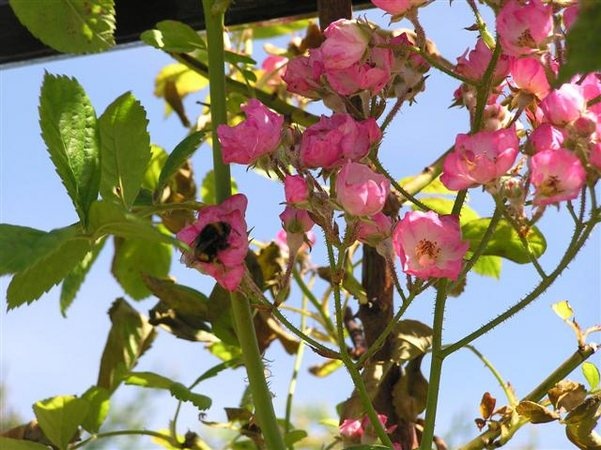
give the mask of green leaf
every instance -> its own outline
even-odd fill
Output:
[[[112,324],[102,356],[97,386],[107,389],[111,394],[119,385],[123,374],[128,372],[134,367],[139,359],[151,345],[156,335],[154,327],[149,324],[147,319],[130,306],[125,300],[120,298],[115,301],[109,310],[109,314]]]
[[[215,190],[214,171],[210,169],[206,174],[202,182],[201,187],[201,196],[202,202],[209,204],[216,204],[215,195]],[[232,177],[231,179],[232,195],[237,194],[238,190],[236,181]]]
[[[440,177],[437,177],[431,182],[420,190],[419,192],[423,194],[438,194],[442,195],[455,196],[457,192],[449,190],[440,180]],[[410,176],[399,180],[399,185],[404,186],[412,182],[417,176]]]
[[[23,25],[37,38],[45,44],[60,52],[81,54],[99,52],[114,46],[115,15],[114,0],[55,0],[44,6],[32,4],[31,0],[10,0],[11,7]]]
[[[253,35],[253,39],[268,39],[279,36],[290,34],[296,31],[300,31],[306,29],[311,23],[311,21],[307,19],[292,21],[287,23],[279,20],[273,25],[266,25],[262,24],[254,27],[252,27]],[[245,30],[249,25],[245,25]]]
[[[35,258],[44,253],[43,249],[47,249],[49,244],[56,244],[57,238],[56,234],[49,233],[36,229],[7,224],[0,224],[0,276],[21,271],[27,268]]]
[[[442,215],[451,214],[455,200],[438,197],[426,197],[424,198],[420,198],[420,201],[437,213]],[[479,217],[478,213],[464,203],[463,207],[460,214],[460,223],[463,224],[478,219]],[[412,209],[416,210],[420,210],[420,208],[412,204]]]
[[[97,433],[104,422],[108,414],[110,406],[110,393],[104,388],[95,386],[91,386],[82,396],[82,399],[88,402],[89,406],[88,412],[84,420],[81,425],[84,429],[90,433]]]
[[[342,361],[338,360],[329,360],[323,363],[309,367],[309,372],[314,375],[318,377],[325,377],[329,375],[337,370],[343,366]]]
[[[256,65],[256,61],[248,55],[238,53],[226,50],[224,55],[225,61],[231,64],[235,65],[239,64]],[[256,82],[256,76],[253,72],[254,78]]]
[[[206,133],[205,131],[197,131],[188,136],[176,146],[167,159],[163,167],[159,177],[158,190],[162,189],[168,181],[178,170],[181,166],[195,151],[200,145]]]
[[[100,150],[95,111],[85,92],[76,80],[63,76],[54,76],[46,73],[42,84],[39,110],[41,131],[51,159],[69,195],[82,222],[86,225],[89,206],[98,196],[100,178]],[[30,8],[48,10],[53,8]]]
[[[131,93],[127,92],[115,100],[105,111],[99,119],[102,171],[100,186],[101,195],[105,199],[118,198],[127,209],[131,207],[139,192],[150,157],[150,139],[147,129],[148,120],[144,109]]]
[[[519,264],[526,264],[530,262],[527,249],[525,249],[517,233],[508,221],[501,219],[497,225],[492,237],[484,250],[483,255],[496,255],[510,260]],[[482,219],[473,220],[462,225],[462,230],[463,238],[470,241],[470,250],[475,251],[486,231],[490,222],[491,218],[480,218]],[[530,251],[535,258],[539,258],[546,250],[546,241],[543,235],[536,227],[532,227],[528,232],[525,237],[528,243]]]
[[[205,50],[207,46],[205,42],[192,27],[181,22],[170,20],[165,20],[156,24],[156,29],[145,31],[141,34],[140,39],[147,44],[156,48],[167,52],[186,53],[196,50]]]
[[[66,312],[74,300],[77,293],[80,287],[84,281],[87,274],[91,268],[104,245],[105,241],[103,238],[100,242],[96,243],[94,247],[79,261],[68,275],[64,279],[61,287],[60,302],[60,306],[61,314],[66,318]]]
[[[0,437],[0,449],[21,450],[48,450],[48,446],[38,443],[31,441],[22,440],[18,439],[13,439],[1,436]]]
[[[558,78],[558,84],[566,82],[576,74],[584,74],[601,69],[601,57],[595,49],[601,48],[601,34],[597,33],[601,26],[601,2],[594,0],[584,0],[580,2],[580,10],[577,20],[569,31],[566,38],[567,59],[565,64],[560,67]]]
[[[158,277],[164,277],[168,274],[171,263],[171,255],[172,251],[171,246],[162,242],[131,238],[126,239],[120,238],[115,238],[115,250],[111,270],[113,274],[128,295],[130,295],[133,299],[140,300],[149,296],[151,292],[146,285],[142,277],[142,273]]]
[[[495,256],[480,256],[474,265],[472,270],[479,275],[491,277],[496,279],[500,279],[501,272],[502,268],[502,258]]]
[[[197,394],[192,392],[182,384],[163,376],[152,372],[133,372],[124,377],[125,384],[138,386],[147,388],[151,388],[169,390],[174,397],[182,401],[190,402],[196,406],[199,410],[205,410],[209,408],[212,402],[210,398],[201,394]]]
[[[547,423],[560,419],[559,414],[555,411],[550,410],[539,404],[531,401],[524,400],[519,403],[516,408],[516,412],[521,416],[524,417],[533,424]]]
[[[298,429],[294,429],[296,430],[291,430],[286,433],[284,437],[284,442],[287,446],[291,447],[297,442],[307,437],[308,433],[304,430]]]
[[[574,316],[574,312],[571,306],[567,300],[557,302],[552,304],[552,308],[555,313],[563,320],[567,320]]]
[[[144,239],[151,241],[161,242],[177,246],[181,246],[180,241],[167,234],[163,233],[153,226],[149,220],[142,219],[128,212],[119,204],[108,201],[98,201],[93,203],[90,212],[90,227],[96,239],[100,238],[108,234],[112,234],[119,237],[137,239]]]
[[[40,427],[48,439],[61,450],[67,449],[69,443],[74,437],[82,420],[87,414],[89,407],[88,402],[80,398],[73,396],[58,396],[37,402],[33,405],[33,409]]]
[[[143,178],[141,195],[145,191],[151,192],[149,204],[152,204],[152,193],[157,189],[159,181],[159,177],[162,170],[168,157],[167,152],[162,148],[151,143],[151,157],[148,164]],[[140,194],[136,200],[136,205],[140,205]]]
[[[592,363],[588,362],[584,362],[581,367],[582,372],[589,386],[591,391],[596,389],[600,383],[600,373],[598,368]]]
[[[8,308],[11,309],[19,306],[26,302],[30,303],[36,300],[66,277],[77,264],[83,259],[90,249],[90,242],[85,238],[69,236],[66,232],[56,237],[49,233],[46,252],[42,254],[38,253],[36,258],[32,260],[25,270],[18,272],[12,279],[8,287],[7,296]]]

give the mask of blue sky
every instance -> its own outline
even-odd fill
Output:
[[[158,51],[138,45],[100,55],[45,61],[0,71],[0,222],[48,230],[77,221],[71,202],[53,169],[40,136],[37,113],[39,90],[44,72],[74,76],[86,90],[98,115],[120,94],[130,89],[147,110],[151,140],[169,151],[186,135],[175,116],[164,119],[162,102],[153,96],[153,77],[170,59]],[[6,313],[4,306],[0,314],[1,380],[8,386],[9,404],[27,420],[33,417],[30,405],[39,399],[62,394],[81,394],[96,381],[99,360],[110,324],[106,312],[114,299],[124,294],[109,273],[113,246],[107,245],[88,277],[66,319],[60,315],[58,303],[59,289],[54,289],[33,304]],[[569,299],[583,327],[601,322],[601,237],[598,229],[566,273],[536,302],[518,316],[474,343],[494,364],[522,397],[577,348],[573,334],[551,310],[552,302]],[[381,152],[383,162],[398,179],[417,173],[453,142],[456,133],[468,131],[466,110],[448,109],[457,82],[432,71],[425,91],[412,108],[404,107],[387,133]],[[456,340],[514,304],[535,286],[536,272],[530,267],[505,262],[501,282],[471,275],[464,296],[448,300],[444,339],[448,343]],[[439,418],[440,433],[447,431],[457,415],[469,421],[477,417],[480,398],[488,390],[502,402],[502,393],[492,376],[472,354],[462,350],[445,361]],[[196,344],[180,341],[162,331],[149,352],[142,359],[137,370],[152,370],[187,384],[218,361]],[[442,54],[452,61],[474,43],[475,35],[463,29],[474,22],[465,3],[439,1],[424,9],[421,15],[426,32],[437,44]],[[267,241],[278,231],[283,194],[279,186],[240,167],[232,168],[240,189],[250,198],[247,221],[257,239]],[[298,403],[326,404],[330,411],[351,393],[351,382],[342,370],[323,380],[306,374],[306,368],[322,359],[308,351],[298,389]],[[208,420],[224,420],[222,407],[237,405],[246,379],[242,369],[199,385],[198,391],[212,396],[215,404],[208,412]],[[549,268],[560,258],[571,230],[571,222],[563,210],[550,209],[540,225],[550,245],[541,262]],[[267,354],[277,413],[282,416],[293,361],[275,343]],[[537,447],[548,450],[570,448],[559,425],[549,424],[535,427]],[[208,292],[211,280],[181,266],[175,254],[171,273],[181,282]],[[433,293],[429,290],[410,307],[406,317],[432,323]],[[166,427],[176,405],[168,396],[158,396],[150,426]],[[192,160],[198,181],[210,167],[210,150],[203,146]],[[489,201],[474,191],[471,204],[483,217],[491,213]],[[135,387],[121,387],[115,402],[135,402]],[[187,410],[182,419],[182,429],[198,427],[195,411]],[[156,303],[152,298],[134,305],[144,314]],[[194,102],[203,98],[199,94],[186,103],[190,117],[199,108]],[[523,430],[510,448],[519,448],[517,443],[529,441],[530,431]],[[386,24],[379,13],[371,11],[368,18]],[[0,280],[3,300],[9,279],[5,277]],[[313,254],[314,262],[324,264],[318,248]],[[572,378],[583,380],[578,370]]]

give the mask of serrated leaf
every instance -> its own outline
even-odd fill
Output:
[[[167,152],[162,148],[151,143],[151,157],[147,166],[142,183],[142,189],[152,193],[156,190],[159,182],[159,177],[162,170],[168,157]],[[139,204],[140,196],[136,200],[136,204]],[[152,194],[151,195],[151,205],[152,203]]]
[[[162,169],[159,177],[158,188],[159,190],[163,188],[171,177],[176,173],[181,166],[196,150],[200,145],[206,133],[205,131],[197,131],[188,136],[177,145],[168,157]]]
[[[97,433],[104,422],[108,414],[110,406],[110,394],[106,389],[96,386],[92,386],[82,395],[82,399],[88,402],[89,408],[84,420],[81,424],[84,429],[90,433]]]
[[[214,171],[210,169],[206,174],[201,184],[201,198],[204,203],[211,204],[216,204],[215,190]],[[237,194],[238,190],[236,181],[232,177],[231,179],[232,195]]]
[[[0,224],[0,276],[18,272],[27,268],[33,262],[31,261],[43,254],[50,248],[61,243],[57,235],[28,227],[6,224]]]
[[[533,424],[546,423],[561,419],[559,415],[556,411],[552,411],[537,403],[530,401],[522,401],[516,406],[516,410],[519,415],[526,418],[528,420]]]
[[[588,362],[584,362],[581,367],[582,372],[589,386],[591,391],[596,389],[600,383],[600,373],[598,368],[592,363]]]
[[[63,235],[57,240],[52,242],[50,246],[46,248],[46,253],[38,254],[37,258],[31,261],[27,268],[14,275],[8,287],[7,294],[8,309],[11,309],[38,299],[67,276],[76,265],[83,259],[90,249],[90,242],[86,238]]]
[[[97,386],[107,389],[111,394],[119,385],[123,374],[129,372],[136,364],[138,360],[151,345],[156,335],[154,327],[148,323],[147,319],[130,306],[124,299],[120,298],[115,301],[109,310],[109,314],[112,324],[102,356]]]
[[[161,242],[142,239],[130,238],[125,239],[121,238],[115,238],[115,251],[111,267],[111,271],[117,280],[129,296],[136,300],[140,300],[149,296],[151,292],[146,285],[142,277],[144,273],[150,275],[157,277],[165,277],[170,270],[172,249],[170,245]]]
[[[134,385],[147,388],[166,389],[170,389],[171,385],[175,383],[174,381],[168,378],[158,374],[151,372],[130,372],[123,378],[123,382],[127,385]]]
[[[399,321],[396,325],[391,334],[394,340],[392,360],[399,363],[403,361],[409,361],[422,355],[431,347],[433,335],[433,331],[431,327],[419,321],[406,319]]]
[[[82,420],[87,414],[89,407],[88,403],[84,400],[73,396],[58,396],[36,402],[33,406],[33,409],[40,427],[48,439],[61,450],[67,449],[68,445],[74,437]]]
[[[601,3],[595,0],[584,0],[580,2],[580,9],[577,20],[569,31],[566,38],[567,61],[561,65],[558,77],[558,83],[566,82],[572,77],[577,74],[583,74],[601,69],[601,58],[598,53],[594,49],[601,48],[601,36],[597,31],[601,26]]]
[[[167,52],[184,53],[191,52],[195,50],[202,50],[206,49],[206,43],[192,27],[181,22],[172,20],[164,20],[156,24],[156,29],[145,31],[141,34],[140,39],[147,44],[156,48]]]
[[[100,145],[95,111],[84,90],[75,79],[62,76],[56,76],[46,73],[41,88],[39,111],[42,136],[45,142],[51,159],[59,176],[69,195],[82,222],[86,225],[89,206],[98,196],[100,177]],[[30,8],[44,10],[53,8]]]
[[[476,273],[483,276],[491,277],[496,279],[500,279],[502,268],[502,260],[499,256],[485,255],[479,257],[472,269]]]
[[[150,139],[147,129],[148,122],[145,111],[139,101],[128,91],[109,105],[98,121],[100,134],[101,148],[101,173],[100,192],[104,199],[118,198],[128,210],[138,195],[150,157]]]
[[[445,215],[451,213],[454,205],[454,200],[440,197],[427,197],[418,199],[424,204],[439,214]],[[478,213],[468,206],[464,204],[460,214],[460,223],[464,224],[479,218]],[[421,210],[418,206],[412,204],[412,209],[417,210]]]
[[[84,281],[87,274],[91,268],[104,245],[105,241],[103,238],[101,241],[95,244],[91,251],[90,251],[81,259],[64,279],[61,287],[60,302],[60,306],[61,314],[66,318],[66,312],[74,300],[76,295]]]
[[[31,0],[10,0],[11,7],[23,25],[37,38],[45,44],[60,52],[81,54],[86,53],[94,53],[106,50],[115,45],[114,35],[115,25],[115,17],[114,0],[54,0],[51,5],[40,7],[32,4]]]
[[[485,255],[496,255],[510,260],[519,264],[526,264],[530,262],[527,249],[525,249],[517,233],[508,221],[501,219],[498,223],[492,236],[482,254]],[[487,229],[490,222],[490,218],[480,218],[482,219],[473,220],[462,225],[462,234],[464,239],[470,241],[470,251],[477,249]],[[539,258],[546,250],[546,241],[543,235],[536,227],[532,227],[525,236],[532,254],[535,258]]]
[[[179,400],[183,401],[190,402],[200,410],[205,410],[211,407],[212,402],[211,398],[204,395],[191,392],[190,390],[183,385],[179,383],[173,383],[169,389],[172,395]]]
[[[556,314],[558,316],[563,320],[567,320],[574,316],[574,312],[571,306],[567,300],[557,302],[552,305],[552,309]]]
[[[35,442],[17,439],[13,439],[1,436],[0,437],[0,448],[4,449],[17,450],[48,450],[48,446],[41,444]]]

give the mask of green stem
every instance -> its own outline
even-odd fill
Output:
[[[325,309],[323,305],[317,298],[309,288],[299,272],[296,268],[293,271],[293,275],[294,279],[300,288],[305,297],[310,301],[312,305],[316,308],[320,315],[322,324],[332,336],[335,336],[335,328],[329,315]]]
[[[466,345],[465,348],[473,352],[482,362],[489,370],[495,378],[503,390],[508,402],[510,406],[514,407],[518,402],[512,389],[509,384],[503,378],[500,373],[488,359],[479,351],[475,347],[471,345]]]
[[[434,430],[435,426],[439,392],[443,361],[445,356],[442,351],[442,333],[444,321],[444,313],[447,296],[447,290],[448,280],[442,278],[438,284],[435,305],[433,327],[433,335],[430,373],[428,381],[428,389],[426,405],[426,413],[424,426],[420,446],[420,450],[431,450],[434,437]]]
[[[213,155],[213,166],[215,178],[216,203],[220,203],[231,195],[231,178],[229,166],[222,161],[220,145],[216,132],[218,125],[227,123],[226,96],[226,85],[224,53],[224,11],[214,8],[216,0],[202,0],[207,37],[208,51],[208,72],[210,85]],[[236,327],[236,332],[241,348],[256,411],[257,420],[260,426],[266,442],[269,448],[275,450],[281,450],[285,448],[273,408],[271,394],[268,389],[258,345],[249,302],[246,298],[236,293],[232,293],[231,298],[232,311]]]
[[[449,76],[458,80],[466,84],[477,86],[479,82],[466,77],[459,74],[452,69],[452,64],[441,57],[435,58],[427,51],[422,49],[417,46],[409,46],[408,49],[424,58],[428,63],[431,66],[435,68]]]
[[[101,439],[118,436],[148,436],[156,438],[162,440],[171,445],[177,445],[178,443],[173,440],[169,435],[153,431],[147,430],[119,430],[117,431],[113,431],[101,433],[94,434],[88,438],[70,447],[73,450],[80,448],[94,441]]]
[[[500,45],[496,45],[490,61],[484,74],[482,80],[482,84],[477,89],[477,100],[476,109],[472,126],[472,132],[476,132],[482,130],[484,111],[487,103],[488,97],[492,89],[492,85],[494,77],[494,73],[502,50]]]

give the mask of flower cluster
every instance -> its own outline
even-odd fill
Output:
[[[345,445],[360,444],[372,444],[376,442],[376,436],[367,415],[361,419],[347,419],[343,420],[339,427],[339,432]],[[389,417],[383,414],[378,414],[378,419],[388,434],[394,432],[398,425],[386,426]],[[400,444],[394,443],[394,450],[400,450],[401,448]]]

